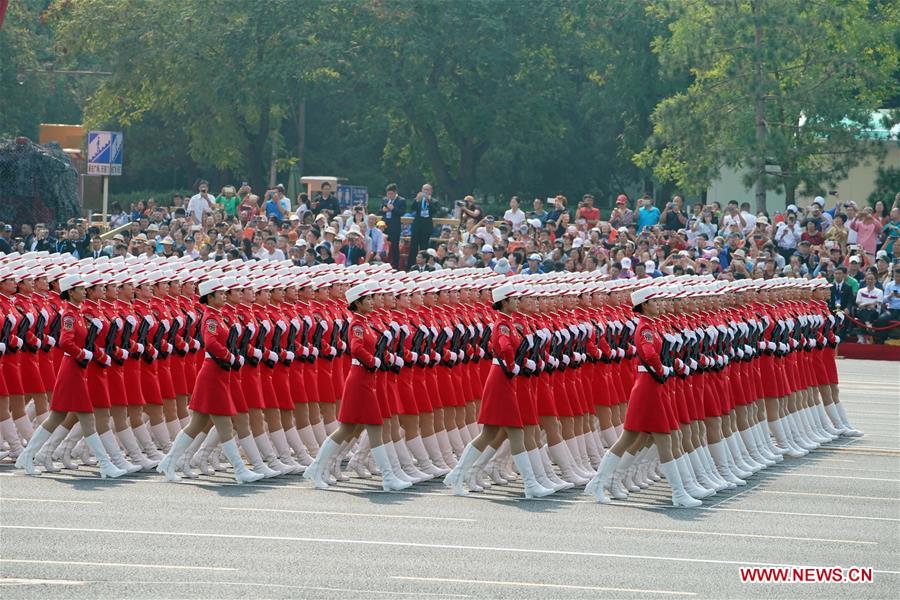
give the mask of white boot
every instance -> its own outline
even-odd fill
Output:
[[[762,457],[774,464],[783,461],[783,455],[775,453],[771,450],[768,443],[770,438],[767,439],[767,429],[763,429],[768,426],[762,421],[757,423],[750,428],[751,433],[754,437],[757,449]]]
[[[784,429],[784,423],[782,418],[774,421],[769,421],[769,426],[775,438],[778,448],[781,453],[794,458],[799,458],[805,456],[808,452],[797,447],[791,442]]]
[[[740,430],[739,434],[747,450],[750,457],[757,463],[761,465],[765,468],[774,465],[776,461],[765,458],[760,451],[757,444],[752,431],[748,428],[747,430]]]
[[[421,439],[427,451],[427,453],[432,463],[438,472],[437,473],[438,476],[445,475],[450,472],[450,467],[444,462],[437,436],[435,434]]]
[[[99,463],[101,478],[117,478],[126,474],[126,471],[117,467],[111,462],[109,457],[97,432],[84,438],[85,444],[88,445]]]
[[[725,479],[719,472],[716,467],[716,464],[711,454],[708,446],[702,446],[699,452],[699,456],[704,466],[708,478],[715,483],[717,487],[722,486],[722,489],[735,489],[738,485]]]
[[[267,434],[264,433],[254,437],[254,439],[263,459],[269,467],[283,475],[293,472],[293,469],[280,461],[276,454]]]
[[[140,466],[142,471],[147,472],[155,468],[159,463],[159,461],[151,460],[142,452],[134,433],[130,427],[118,432],[119,440],[122,442],[128,454],[130,461]]]
[[[248,469],[241,457],[236,442],[232,438],[221,444],[222,449],[227,459],[234,468],[234,478],[238,484],[253,482],[263,479],[263,475]]]
[[[598,502],[603,503],[611,503],[610,499],[606,496],[605,491],[609,487],[613,473],[622,459],[612,451],[608,451],[604,456],[597,473],[585,487],[585,493],[589,493],[594,495]]]
[[[0,422],[0,433],[9,445],[10,450],[9,457],[12,458],[17,458],[23,451],[23,447],[14,423],[12,417]]]
[[[399,491],[410,487],[412,483],[398,478],[393,472],[391,463],[384,445],[371,448],[371,454],[378,465],[382,473],[382,486],[384,491]]]
[[[171,421],[166,421],[166,427],[169,435],[169,439],[174,440],[177,435],[181,430],[181,424],[179,420],[175,420]]]
[[[183,430],[177,434],[171,449],[156,468],[157,472],[164,475],[167,481],[172,482],[177,482],[182,480],[176,473],[175,466],[179,458],[181,458],[194,439],[185,432]]]
[[[622,480],[629,474],[637,457],[638,456],[626,451],[619,462],[611,477],[609,486],[610,494],[614,499],[623,500],[627,499],[632,488]],[[632,482],[629,482],[634,489],[633,491],[638,491],[641,489]]]
[[[453,494],[458,496],[465,495],[468,493],[463,485],[470,470],[482,453],[472,443],[466,446],[461,455],[460,460],[457,464],[443,480],[445,486],[452,489]]]
[[[336,443],[330,437],[325,439],[318,452],[314,461],[306,470],[303,475],[304,478],[312,481],[316,488],[321,489],[326,489],[329,487],[326,479],[331,460],[335,457],[340,449],[340,444]]]
[[[525,496],[527,499],[543,497],[552,494],[553,490],[544,487],[538,482],[532,469],[531,463],[526,452],[522,452],[511,456],[523,478]]]
[[[825,406],[821,403],[815,404],[815,412],[821,427],[825,433],[829,435],[833,440],[840,437],[840,432],[835,428],[833,426],[829,418],[826,413]]]
[[[211,476],[215,475],[215,470],[209,465],[209,458],[212,452],[218,445],[220,440],[218,430],[213,427],[208,433],[206,438],[190,461],[190,466],[199,469],[204,475]]]
[[[458,429],[455,428],[447,430],[447,435],[453,452],[455,456],[461,456],[462,452],[466,446]]]
[[[727,484],[714,482],[706,475],[706,471],[696,449],[690,453],[686,455],[695,475],[698,485],[704,488],[711,490],[715,493],[727,488]]]
[[[312,463],[312,459],[295,426],[285,430],[286,439],[294,453],[296,462],[305,467]]]
[[[572,456],[572,468],[581,478],[590,480],[593,476],[593,474],[584,469],[580,461],[580,452],[576,438],[570,438],[564,440],[571,456]]]
[[[496,449],[488,445],[478,458],[477,458],[469,472],[466,483],[470,491],[481,492],[491,487],[491,483],[483,479],[488,476],[485,470],[496,453]]]
[[[256,472],[262,474],[264,478],[271,478],[279,475],[280,473],[268,467],[262,458],[259,450],[252,435],[248,435],[238,441],[251,465],[251,469]]]
[[[304,466],[295,461],[291,453],[290,445],[288,444],[287,437],[283,429],[280,429],[270,433],[271,439],[277,452],[278,460],[290,468],[292,473],[301,473],[306,470]]]
[[[719,474],[725,481],[735,486],[741,486],[746,485],[746,481],[737,476],[732,470],[730,464],[731,461],[725,440],[720,440],[718,443],[708,444],[709,451]]]
[[[24,443],[30,440],[34,433],[34,429],[30,418],[26,415],[15,419],[14,424],[19,434],[20,438]]]
[[[432,462],[426,449],[423,440],[419,435],[415,437],[407,440],[407,446],[416,460],[418,470],[433,477],[441,475],[441,470],[436,467]]]
[[[538,449],[543,467],[544,472],[547,477],[554,485],[557,490],[561,490],[570,489],[574,487],[573,483],[564,480],[557,476],[553,468],[552,463],[549,457],[548,448],[546,444],[545,444]]]
[[[39,427],[28,444],[19,454],[15,463],[16,468],[25,470],[26,474],[31,475],[38,475],[34,462],[34,458],[39,452],[41,448],[51,436],[51,432],[42,427]]]
[[[681,478],[683,488],[688,495],[699,500],[706,498],[715,494],[715,490],[702,487],[697,483],[688,458],[683,454],[674,460]]]
[[[394,443],[394,448],[399,460],[402,470],[413,483],[418,483],[432,479],[433,476],[417,469],[413,462],[413,458],[409,450],[405,441],[401,438],[399,441]]]
[[[532,450],[526,451],[536,480],[541,486],[554,492],[558,491],[563,488],[557,488],[549,479],[544,471],[542,462],[539,451],[536,448]]]
[[[146,424],[142,424],[136,428],[132,428],[136,438],[140,444],[144,454],[152,461],[161,461],[163,456],[159,451],[156,445],[153,441]]]
[[[450,443],[448,434],[446,430],[435,431],[436,439],[441,452],[441,458],[444,464],[449,468],[453,468],[457,463],[457,459],[453,452],[452,447]]]
[[[565,442],[561,442],[547,449],[553,461],[559,466],[562,480],[570,483],[574,486],[579,486],[586,485],[590,480],[578,474],[574,468],[572,458],[567,445]]]
[[[36,454],[34,460],[35,464],[43,466],[45,471],[52,473],[59,472],[62,470],[54,464],[52,457],[54,451],[70,431],[61,424],[53,431],[50,437],[40,450]]]
[[[602,459],[603,452],[602,445],[600,445],[595,437],[595,432],[588,430],[588,432],[584,434],[584,438],[590,466],[595,473]]]
[[[314,429],[312,425],[308,425],[298,430],[298,434],[309,455],[314,459],[318,452],[320,445],[315,434]]]
[[[702,501],[690,496],[686,491],[680,476],[679,469],[674,460],[665,463],[661,463],[660,467],[664,474],[672,490],[672,503],[674,507],[693,508],[698,507],[702,505]]]
[[[836,405],[832,403],[824,407],[824,410],[829,419],[833,429],[841,436],[845,436],[849,437],[848,428],[842,423],[840,414],[837,409]]]
[[[410,483],[410,484],[414,483],[413,479],[408,476],[402,469],[393,441],[389,440],[382,443],[389,461],[390,462],[392,474],[401,481]]]
[[[112,430],[108,430],[99,436],[101,441],[109,456],[112,463],[118,468],[124,470],[128,474],[136,473],[141,470],[141,466],[133,464],[125,459]]]
[[[845,430],[844,436],[853,437],[861,437],[864,433],[856,429],[849,423],[843,404],[839,402],[835,402],[834,405],[840,418],[840,421]]]
[[[150,431],[156,445],[162,452],[167,453],[171,447],[172,442],[166,422],[163,422],[150,426]]]
[[[752,475],[755,471],[743,461],[740,450],[738,446],[735,434],[733,433],[729,436],[724,438],[727,448],[730,452],[731,462],[729,466],[736,475],[744,479]]]

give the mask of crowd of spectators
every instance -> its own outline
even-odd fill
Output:
[[[624,194],[618,195],[611,209],[599,209],[590,193],[573,204],[564,196],[527,201],[513,196],[502,215],[485,210],[472,195],[446,204],[436,199],[429,184],[406,200],[392,183],[374,212],[362,205],[343,208],[327,182],[312,199],[302,192],[292,201],[280,184],[258,196],[248,185],[223,187],[216,196],[203,180],[193,195],[176,195],[164,204],[152,198],[123,207],[113,203],[110,226],[118,231],[108,237],[81,218],[51,227],[46,224],[23,224],[15,238],[11,227],[0,223],[0,252],[45,250],[70,253],[79,257],[151,254],[189,256],[196,259],[291,260],[296,264],[389,262],[397,268],[427,271],[463,267],[487,267],[504,274],[562,271],[594,271],[609,278],[646,278],[672,274],[709,274],[721,279],[825,276],[832,284],[832,306],[849,312],[862,322],[860,335],[881,342],[890,330],[876,330],[900,319],[900,193],[890,207],[879,201],[873,206],[817,197],[805,208],[793,204],[772,214],[752,211],[749,202],[686,202],[677,194],[663,204],[646,195],[634,201]],[[439,214],[451,217],[450,224],[434,225]]]

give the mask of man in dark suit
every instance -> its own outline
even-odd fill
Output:
[[[410,246],[408,252],[408,265],[412,265],[419,251],[428,249],[430,243],[430,239],[434,229],[432,217],[437,206],[432,194],[432,186],[427,183],[422,186],[422,191],[417,194],[412,209],[414,219],[412,224]]]
[[[381,209],[381,215],[387,226],[387,236],[390,243],[390,263],[396,269],[400,270],[400,253],[399,249],[402,226],[401,217],[407,211],[406,200],[397,194],[397,185],[392,183],[387,186],[385,195]]]
[[[829,302],[829,308],[833,311],[840,310],[849,311],[855,303],[855,297],[852,286],[846,282],[847,272],[846,268],[842,266],[838,266],[835,270],[833,282],[830,289],[831,292]]]

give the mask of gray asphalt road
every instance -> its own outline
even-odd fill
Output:
[[[0,466],[0,589],[3,598],[373,598],[386,597],[592,598],[597,597],[897,598],[900,588],[900,364],[840,360],[843,399],[853,423],[867,434],[757,474],[748,486],[710,498],[701,510],[669,509],[665,485],[658,485],[613,506],[600,506],[572,490],[541,501],[521,501],[519,486],[464,498],[450,497],[438,482],[418,487],[409,493],[381,494],[376,483],[356,480],[329,491],[316,491],[298,477],[236,487],[225,476],[169,485],[154,474],[107,482],[88,469],[32,478],[14,472],[8,464]],[[739,567],[762,565],[870,567],[875,570],[872,583],[745,584],[740,581]]]

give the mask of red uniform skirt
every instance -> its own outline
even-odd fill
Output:
[[[323,403],[334,403],[337,397],[332,380],[332,362],[321,358],[316,361],[317,368],[318,398],[318,402]]]
[[[85,369],[81,368],[72,357],[64,355],[61,361],[50,405],[51,410],[61,412],[79,412],[84,413],[93,412],[93,404],[88,389]]]
[[[175,396],[184,396],[190,393],[187,383],[186,376],[186,358],[178,355],[173,355],[168,359]]]
[[[492,365],[482,395],[482,402],[478,418],[478,422],[483,425],[522,428],[523,422],[519,403],[516,396],[516,385],[515,378],[508,377],[499,365]]]
[[[248,413],[248,407],[244,398],[242,380],[239,370],[230,372],[229,385],[229,391],[231,395],[231,400],[235,410],[238,413]]]
[[[87,385],[89,393],[95,409],[102,408],[111,408],[107,378],[106,368],[99,366],[94,362],[90,362],[87,367]]]
[[[143,399],[146,404],[163,405],[162,396],[159,385],[157,363],[155,361],[149,364],[145,362],[141,365],[140,371],[141,377],[141,390],[143,395]]]
[[[539,421],[537,413],[537,402],[535,396],[532,378],[528,377],[513,377],[516,389],[516,397],[523,426],[538,425]]]
[[[821,359],[827,372],[827,384],[837,385],[839,384],[839,380],[835,357],[835,349],[829,346],[828,346],[823,349]]]
[[[437,371],[438,367],[429,367],[425,369],[424,376],[432,409],[433,410],[443,408],[444,405],[442,399],[438,382]]]
[[[21,352],[14,354],[6,354],[0,362],[0,367],[2,367],[2,372],[6,385],[8,395],[20,395],[24,394],[24,390],[20,374],[19,363],[19,354]]]
[[[413,390],[413,373],[411,368],[405,367],[401,369],[399,374],[392,374],[398,400],[398,414],[415,415],[420,414],[419,405],[415,394]]]
[[[278,399],[276,397],[276,392],[273,381],[273,375],[274,369],[262,364],[260,367],[260,383],[263,403],[265,409],[279,409]]]
[[[51,352],[46,352],[42,351],[39,355],[39,364],[43,385],[44,391],[49,392],[52,390],[55,383],[56,375],[56,369]]]
[[[304,377],[302,371],[306,366],[306,363],[293,362],[289,370],[289,382],[291,390],[293,404],[306,404],[310,401],[307,396],[307,391],[304,386]]]
[[[241,378],[242,390],[245,403],[249,409],[257,409],[261,410],[265,408],[261,390],[260,376],[260,371],[262,367],[257,365],[246,367],[241,371]]]
[[[372,425],[381,425],[383,420],[382,413],[376,393],[376,374],[361,366],[353,365],[349,370],[344,386],[342,397],[337,418],[341,423]]]
[[[26,395],[36,394],[44,392],[43,378],[40,369],[38,352],[25,352],[19,351],[19,373],[23,390]]]
[[[237,411],[231,396],[231,372],[222,368],[213,359],[205,359],[197,377],[197,382],[189,406],[191,410],[205,414],[228,416],[234,416]]]
[[[317,402],[319,397],[317,368],[318,360],[316,362],[303,365],[302,369],[301,369],[305,391],[306,401],[312,403]]]
[[[127,358],[123,366],[124,370],[124,379],[130,383],[136,383],[139,385],[128,385],[126,396],[128,405],[143,405],[146,403],[144,399],[142,384],[142,361],[138,359]]]
[[[164,399],[174,399],[176,394],[170,367],[170,358],[167,357],[159,362],[158,367],[158,375],[161,397]]]
[[[291,392],[289,367],[280,362],[273,368],[272,381],[278,408],[281,410],[293,411],[294,407],[294,400]]]
[[[551,384],[551,379],[550,374],[543,372],[537,377],[537,410],[539,416],[557,416],[557,405]]]
[[[119,365],[114,363],[108,370],[107,375],[107,382],[110,401],[112,406],[128,406],[129,403],[128,394],[125,383],[125,372],[124,365]]]
[[[668,433],[673,429],[669,417],[669,400],[663,385],[658,383],[649,373],[639,372],[633,388],[630,394],[624,424],[624,429],[640,433]],[[677,419],[675,424],[677,428]]]
[[[412,392],[416,402],[418,414],[431,413],[433,409],[431,402],[431,397],[427,382],[429,378],[427,375],[427,369],[416,367],[414,371],[411,368],[409,376],[411,384]]]

